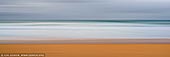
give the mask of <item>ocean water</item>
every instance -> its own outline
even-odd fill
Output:
[[[61,20],[45,21],[40,21],[36,20],[38,21],[0,21],[0,40],[45,40],[62,39],[170,39],[170,20]]]

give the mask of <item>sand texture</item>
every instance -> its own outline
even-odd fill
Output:
[[[0,44],[0,53],[45,53],[46,55],[46,57],[170,57],[170,44]]]

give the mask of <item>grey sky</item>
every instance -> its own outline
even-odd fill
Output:
[[[74,19],[79,20],[85,20],[89,19],[89,20],[93,19],[102,20],[109,19],[113,20],[128,19],[133,19],[137,20],[146,19],[166,19],[170,20],[170,0],[0,0],[0,20],[46,20],[50,19],[55,20],[61,20],[65,19],[72,20]]]

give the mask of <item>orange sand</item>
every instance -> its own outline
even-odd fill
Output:
[[[46,57],[170,57],[170,44],[12,44],[14,45],[10,44],[1,44],[0,47],[0,53],[45,53],[46,55]]]

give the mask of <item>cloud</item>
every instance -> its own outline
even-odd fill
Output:
[[[99,20],[108,19],[114,20],[117,19],[156,19],[170,19],[170,1],[168,0],[0,0],[0,20],[12,20],[16,19],[25,20],[29,19],[36,20],[42,20],[51,19],[55,20],[66,19],[70,20],[75,19],[79,20],[82,19],[82,20],[87,19],[101,19]]]

